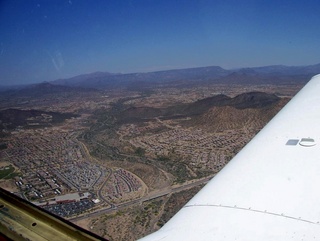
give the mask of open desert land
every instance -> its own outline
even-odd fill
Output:
[[[167,221],[206,183],[280,110],[301,87],[301,84],[291,85],[206,84],[198,86],[160,87],[144,90],[105,89],[97,90],[75,90],[65,89],[45,83],[33,88],[32,94],[20,94],[1,103],[1,153],[0,169],[11,168],[10,176],[2,176],[0,186],[49,211],[68,219],[78,225],[111,240],[134,240],[158,229]],[[44,93],[35,96],[36,91]]]

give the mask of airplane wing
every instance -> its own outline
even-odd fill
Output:
[[[320,102],[320,74],[311,79],[307,85],[261,130],[244,149],[240,152],[192,199],[165,225],[158,231],[141,239],[141,241],[196,240],[250,240],[254,241],[295,240],[320,240]]]

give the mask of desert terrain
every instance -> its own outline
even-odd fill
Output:
[[[1,133],[0,138],[0,186],[33,203],[109,240],[135,240],[159,229],[189,200],[237,154],[297,92],[303,86],[302,82],[287,82],[275,83],[271,81],[258,83],[236,82],[233,74],[227,83],[206,80],[198,84],[182,81],[152,85],[147,88],[118,87],[97,89],[65,86],[51,83],[45,83],[3,94],[0,103]]]

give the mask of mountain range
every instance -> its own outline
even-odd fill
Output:
[[[219,84],[304,84],[314,75],[320,73],[320,64],[315,65],[301,66],[292,66],[276,65],[260,67],[234,69],[228,70],[218,66],[213,66],[193,68],[179,69],[161,71],[142,73],[131,73],[123,74],[119,73],[99,72],[81,75],[66,79],[61,79],[43,83],[19,87],[25,91],[36,91],[37,87],[51,91],[71,91],[71,89],[66,87],[78,88],[93,89],[114,89],[143,90],[158,87],[172,87],[195,86],[212,83]],[[4,88],[0,86],[0,90],[8,90],[8,87]],[[19,89],[16,85],[11,89]]]
[[[52,84],[75,87],[98,88],[123,88],[136,89],[156,87],[174,87],[188,85],[213,83],[226,84],[290,84],[294,83],[299,84],[307,82],[312,76],[320,73],[320,64],[315,65],[301,66],[290,66],[278,65],[249,68],[245,68],[229,70],[216,66],[169,70],[144,73],[115,74],[106,72],[97,72],[90,74],[76,76],[68,79],[60,79],[50,82]]]

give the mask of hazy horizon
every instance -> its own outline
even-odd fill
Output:
[[[220,67],[224,69],[227,70],[237,70],[249,68],[271,67],[274,66],[293,67],[297,67],[312,66],[320,64],[320,63],[314,63],[316,64],[304,65],[291,65],[293,66],[278,64],[280,65],[274,65],[256,66],[248,67],[228,68],[223,68],[224,67],[218,65],[206,66],[197,66],[181,68],[165,69],[151,71],[147,71],[122,73],[115,73],[107,71],[96,71],[88,73],[81,73],[76,75],[70,76],[68,76],[64,78],[60,78],[52,80],[48,80],[35,82],[31,82],[19,84],[13,84],[7,83],[9,84],[2,84],[1,82],[0,86],[5,87],[9,87],[29,85],[45,83],[49,83],[57,80],[68,79],[69,79],[80,76],[91,75],[99,73],[103,73],[108,74],[106,73],[113,74],[129,74],[144,73],[148,73],[166,71],[177,70],[190,69],[197,68],[216,67]]]

